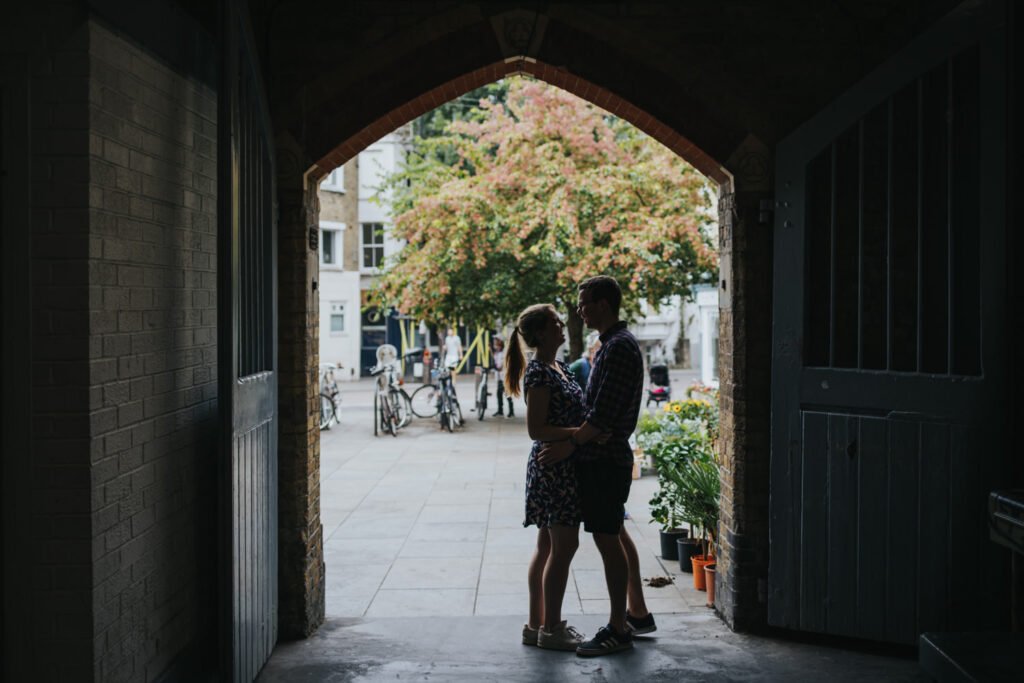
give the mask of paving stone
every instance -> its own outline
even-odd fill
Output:
[[[366,617],[402,617],[433,616],[441,614],[456,616],[473,614],[475,591],[471,589],[433,589],[427,590],[405,589],[382,590],[377,593],[366,612]]]

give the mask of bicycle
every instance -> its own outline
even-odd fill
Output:
[[[386,431],[396,437],[398,430],[408,425],[412,418],[411,401],[410,397],[401,387],[402,380],[396,376],[393,364],[384,364],[369,369],[370,375],[377,378],[374,396],[374,436],[379,435],[379,431]]]
[[[465,423],[452,380],[451,369],[445,366],[437,372],[438,387],[439,421],[442,429],[447,429],[451,434],[455,427],[462,427]]]
[[[319,430],[327,430],[334,424],[340,424],[339,412],[341,400],[339,388],[333,372],[341,366],[325,362],[320,367],[320,394]]]

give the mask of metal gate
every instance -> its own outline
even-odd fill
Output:
[[[986,534],[986,494],[998,479],[1004,430],[1006,282],[1005,246],[1005,86],[1001,31],[1002,3],[989,2],[958,10],[786,139],[777,150],[775,245],[769,623],[787,628],[911,644],[923,630],[980,628],[998,623],[997,587],[1002,573]]]
[[[269,657],[277,638],[277,567],[277,394],[276,211],[272,138],[256,57],[244,18],[234,2],[226,2],[223,22],[224,66],[219,113],[219,196],[220,200],[219,251],[219,378],[222,433],[222,637],[223,669],[232,681],[252,681]]]

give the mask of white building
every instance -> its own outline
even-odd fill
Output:
[[[648,367],[653,364],[663,363],[672,367],[679,367],[700,370],[700,381],[707,386],[718,386],[718,331],[719,309],[718,291],[716,285],[698,285],[693,288],[692,300],[683,301],[677,296],[671,298],[656,310],[645,302],[641,302],[642,316],[630,328],[640,344]]]
[[[684,304],[682,318],[684,324],[690,362],[690,367],[700,370],[700,381],[707,386],[717,387],[719,383],[718,368],[719,310],[718,286],[710,284],[694,286],[694,299]]]
[[[319,280],[320,316],[319,354],[321,363],[335,363],[343,368],[335,375],[340,379],[351,380],[359,377],[361,369],[374,364],[373,354],[379,345],[389,341],[388,321],[373,310],[363,312],[364,294],[387,259],[399,251],[401,244],[390,237],[392,221],[387,211],[387,202],[374,202],[384,178],[399,169],[409,148],[410,132],[408,127],[403,127],[379,140],[323,180],[320,186],[320,276]]]

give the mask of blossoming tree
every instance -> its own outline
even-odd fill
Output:
[[[391,179],[394,236],[406,244],[375,285],[378,302],[431,322],[459,321],[486,326],[513,319],[524,306],[549,301],[569,313],[570,352],[576,356],[582,348],[582,325],[574,310],[577,283],[594,274],[612,274],[624,287],[624,311],[627,316],[637,313],[639,298],[655,304],[672,295],[688,295],[693,284],[715,279],[718,259],[709,239],[711,189],[704,177],[673,153],[628,124],[569,93],[537,81],[516,77],[505,84],[504,101],[483,98],[470,120],[453,120],[440,136],[419,140],[407,166]]]

